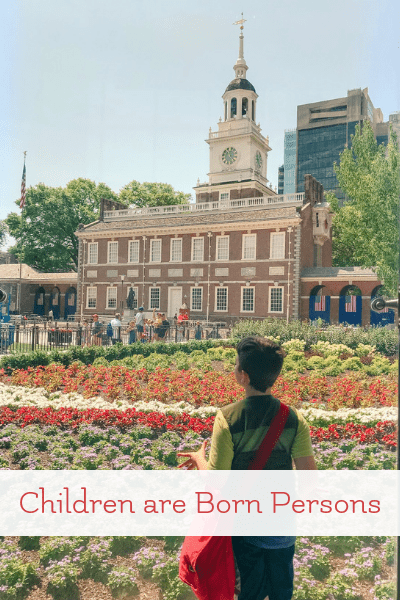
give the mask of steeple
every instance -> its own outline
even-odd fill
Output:
[[[248,67],[244,58],[243,43],[244,37],[243,32],[245,19],[243,19],[243,12],[242,14],[242,19],[234,23],[234,25],[240,24],[239,48],[239,56],[234,66],[235,76],[237,78],[246,78],[246,72]]]

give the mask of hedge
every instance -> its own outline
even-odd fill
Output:
[[[138,342],[128,345],[124,345],[120,343],[110,346],[92,346],[88,347],[72,346],[67,350],[63,350],[55,349],[48,352],[41,350],[20,354],[12,354],[4,356],[0,361],[0,367],[9,373],[16,369],[26,369],[30,367],[45,366],[54,362],[58,362],[67,366],[78,360],[87,365],[92,364],[96,358],[103,357],[108,361],[118,360],[133,355],[140,354],[146,357],[154,353],[172,355],[179,351],[189,354],[196,350],[206,351],[208,348],[222,346],[233,346],[232,340],[193,340],[184,344],[156,342],[149,344],[145,344]]]
[[[319,340],[328,342],[332,344],[344,344],[354,349],[360,344],[367,344],[375,346],[377,351],[386,356],[393,356],[398,354],[398,330],[384,327],[376,327],[365,329],[358,327],[327,326],[320,329],[313,325],[296,320],[288,323],[281,319],[268,318],[264,320],[246,320],[240,321],[233,327],[232,336],[235,343],[244,337],[251,335],[259,335],[263,337],[279,338],[280,344],[294,338],[306,341],[305,349],[309,350],[312,344],[316,344]]]

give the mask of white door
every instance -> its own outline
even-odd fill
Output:
[[[168,319],[173,318],[175,314],[179,315],[179,310],[182,305],[182,288],[173,286],[168,289],[168,310],[167,317]]]

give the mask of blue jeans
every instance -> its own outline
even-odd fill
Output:
[[[244,541],[242,537],[234,536],[232,540],[233,548],[241,579],[241,591],[238,600],[264,600],[268,594],[269,600],[291,600],[293,592],[293,580],[294,576],[293,561],[295,546],[276,549],[267,549],[259,547]]]

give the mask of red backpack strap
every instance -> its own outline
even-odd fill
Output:
[[[289,415],[289,408],[281,402],[280,405],[279,410],[273,419],[265,436],[253,460],[248,467],[249,470],[262,470],[266,464],[276,443],[278,440],[283,430]]]

